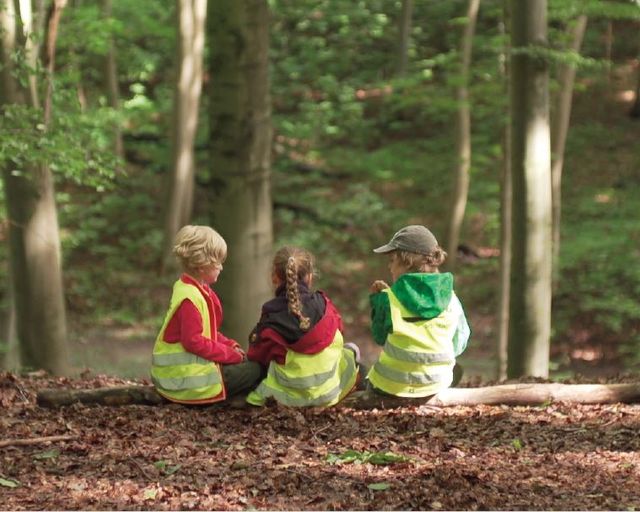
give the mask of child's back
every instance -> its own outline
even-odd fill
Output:
[[[408,226],[396,233],[389,243],[374,252],[390,254],[389,268],[394,282],[391,287],[381,281],[375,281],[370,299],[372,310],[372,331],[375,342],[383,346],[383,351],[367,376],[374,389],[397,396],[410,397],[422,397],[434,394],[452,384],[455,359],[466,347],[469,335],[469,329],[462,306],[453,289],[453,276],[449,273],[439,273],[438,268],[444,261],[446,254],[438,245],[435,238],[424,226]]]
[[[262,405],[271,397],[288,406],[327,406],[335,404],[354,387],[357,377],[357,367],[353,352],[344,348],[341,317],[333,304],[323,292],[310,290],[313,273],[312,257],[308,252],[300,249],[285,247],[276,254],[272,279],[275,287],[275,297],[263,305],[261,317],[251,336],[248,358],[261,364],[267,371],[267,376],[247,400],[254,405]]]

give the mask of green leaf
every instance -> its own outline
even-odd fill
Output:
[[[374,483],[368,484],[368,488],[375,491],[379,491],[389,489],[391,486],[391,484],[382,482],[380,483]]]
[[[48,459],[53,459],[57,458],[60,454],[60,450],[55,448],[50,450],[33,455],[33,458],[37,460]]]
[[[390,452],[374,452],[364,451],[348,450],[341,454],[328,454],[325,460],[331,464],[341,464],[352,463],[359,464],[368,463],[376,465],[387,465],[402,462],[406,462],[411,460],[411,458]]]
[[[154,467],[160,470],[163,470],[168,466],[169,462],[164,460],[162,460],[154,462]]]
[[[411,460],[410,458],[403,455],[395,454],[391,452],[378,452],[371,454],[368,461],[372,464],[379,465],[385,465],[392,464],[400,462],[406,462]]]
[[[158,490],[156,489],[146,489],[143,494],[143,498],[146,499],[152,499],[150,500],[156,499],[157,493],[158,495]]]
[[[165,471],[165,475],[169,476],[175,473],[179,470],[181,469],[181,465],[179,463],[178,465],[172,466],[167,467]]]
[[[512,447],[517,451],[521,450],[523,448],[523,444],[521,440],[517,438],[512,440]]]
[[[0,486],[12,488],[16,488],[17,487],[21,485],[18,481],[10,479],[0,478]]]

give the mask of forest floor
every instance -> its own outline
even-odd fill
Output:
[[[85,375],[83,379],[53,379],[37,374],[21,377],[7,373],[0,375],[0,508],[4,510],[389,510],[637,510],[640,506],[640,405],[573,405],[554,403],[539,407],[484,406],[437,408],[428,405],[385,410],[357,411],[349,409],[297,410],[280,407],[240,410],[183,407],[178,405],[109,407],[76,405],[53,410],[36,406],[36,390],[51,387],[96,387],[126,383],[119,378]],[[37,439],[61,435],[56,442]]]

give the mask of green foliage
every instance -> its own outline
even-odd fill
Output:
[[[333,454],[331,453],[326,456],[326,461],[330,464],[347,464],[351,463],[358,464],[362,464],[367,463],[375,465],[389,465],[397,463],[408,462],[412,461],[412,458],[390,452],[375,452],[351,450],[348,450],[340,454]]]
[[[19,487],[22,484],[16,480],[12,479],[8,479],[0,477],[0,486],[4,487],[13,488]]]
[[[54,116],[50,126],[46,128],[42,121],[43,114],[41,110],[24,105],[12,104],[3,107],[0,119],[0,161],[11,163],[17,173],[21,173],[30,166],[39,165],[48,165],[51,170],[64,178],[99,189],[109,186],[119,163],[112,150],[113,140],[113,113],[111,109],[99,109],[84,113],[63,108]]]

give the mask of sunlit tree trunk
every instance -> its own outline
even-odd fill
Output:
[[[552,164],[551,168],[553,212],[552,234],[553,246],[553,267],[554,285],[557,280],[559,268],[561,218],[561,185],[565,148],[570,120],[575,74],[575,65],[569,64],[564,64],[560,66],[559,79],[559,89],[556,109],[553,121],[552,132]],[[587,24],[587,16],[581,15],[577,20],[572,30],[570,50],[576,54],[580,51]]]
[[[498,362],[497,375],[499,380],[507,379],[509,319],[510,281],[511,257],[512,188],[511,175],[511,114],[509,105],[507,105],[507,121],[505,125],[503,148],[503,162],[501,182],[500,237],[500,263],[499,268],[500,294],[498,310],[497,330],[498,334],[497,357]],[[505,85],[505,93],[509,98],[509,64],[510,44],[506,43],[505,56],[501,70]],[[509,23],[509,17],[508,0],[503,1],[504,20],[501,32],[505,33]]]
[[[108,103],[109,106],[116,111],[120,111],[120,96],[118,82],[116,51],[113,36],[109,36],[108,48],[104,64],[104,85]],[[122,131],[119,124],[115,126],[114,135],[114,149],[115,153],[120,159],[124,159],[124,148],[123,144]],[[112,0],[102,0],[102,11],[104,18],[108,20],[112,17]]]
[[[9,251],[12,293],[16,317],[16,331],[19,342],[21,364],[26,367],[43,368],[57,375],[69,372],[66,332],[66,321],[61,268],[60,241],[52,175],[47,165],[27,167],[8,160],[3,169],[3,175],[9,224]],[[34,57],[30,34],[32,18],[28,2],[16,2],[21,11],[15,11],[10,2],[4,2],[2,18],[2,67],[11,70],[13,64],[7,60],[22,43],[28,63]],[[47,130],[52,114],[52,100],[55,45],[59,21],[67,0],[54,0],[46,25],[44,64],[46,75],[42,120],[43,129]],[[0,97],[0,104],[29,102],[34,109],[39,107],[37,90],[28,83],[25,91],[11,74],[3,73],[2,91]]]
[[[551,274],[552,252],[551,228],[552,212],[551,196],[548,67],[545,61],[525,51],[534,48],[545,48],[547,44],[547,0],[510,0],[512,45],[513,49],[510,68],[511,88],[511,133],[513,204],[512,215],[512,252],[509,339],[508,377],[517,377],[526,375],[548,377],[551,301]]]
[[[249,333],[258,318],[262,303],[271,295],[270,281],[272,250],[272,204],[270,184],[270,155],[272,134],[268,68],[269,26],[267,0],[220,0],[209,4],[210,68],[212,79],[210,94],[210,125],[211,167],[214,180],[209,190],[208,203],[211,209],[211,222],[228,242],[228,258],[218,286],[224,306],[225,318],[222,331],[245,344]]]
[[[455,173],[450,220],[447,243],[448,256],[447,265],[448,270],[454,270],[456,265],[458,243],[467,202],[470,177],[469,173],[471,157],[471,117],[468,86],[471,62],[473,38],[480,0],[469,0],[466,23],[461,42],[460,84],[457,88],[457,96],[458,108],[456,141],[457,167]]]
[[[174,236],[182,226],[189,223],[193,211],[194,179],[194,147],[197,130],[199,106],[203,77],[203,57],[205,34],[205,25],[207,4],[206,0],[177,0],[176,6],[178,17],[178,46],[177,57],[178,67],[174,97],[174,120],[172,128],[172,142],[173,146],[172,171],[169,177],[168,195],[169,199],[165,216],[165,246],[163,267],[169,266],[172,260],[171,252]]]
[[[410,40],[412,22],[413,0],[403,0],[401,15],[399,22],[399,49],[397,71],[397,76],[402,76],[406,73],[408,65],[408,55]]]

